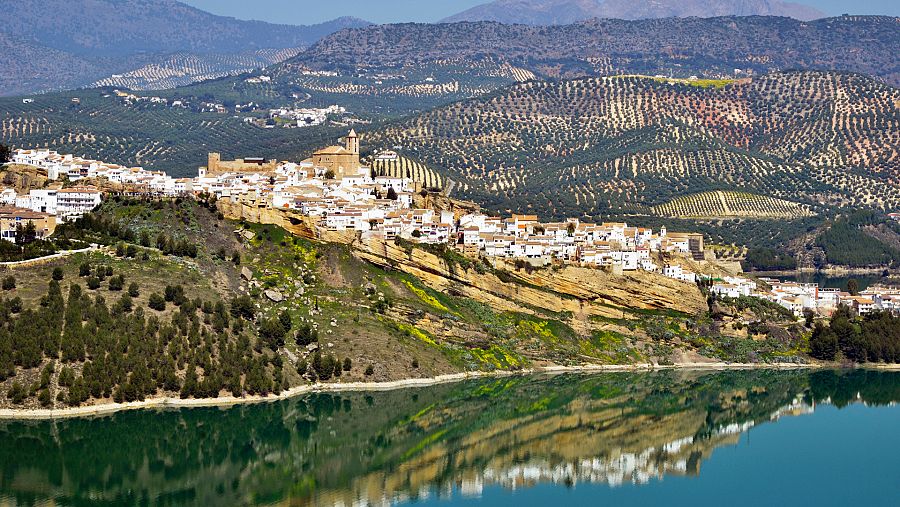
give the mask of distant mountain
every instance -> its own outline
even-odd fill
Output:
[[[256,21],[245,21],[214,15],[173,0],[42,0],[38,1],[0,0],[4,21],[0,28],[0,46],[11,49],[3,53],[0,59],[4,64],[0,73],[0,94],[5,95],[79,87],[104,78],[171,61],[171,53],[189,54],[205,62],[198,67],[213,67],[213,74],[231,73],[255,68],[230,65],[222,66],[216,62],[229,60],[228,55],[244,55],[267,49],[303,48],[323,37],[341,29],[366,26],[368,22],[353,18],[343,18],[311,26],[278,25]],[[192,75],[189,68],[182,73],[190,80]]]
[[[477,90],[477,83],[466,83],[469,76],[457,71],[456,66],[469,74],[482,67],[477,63],[489,58],[496,69],[504,67],[523,70],[516,75],[531,75],[541,79],[623,74],[665,75],[672,77],[737,77],[793,69],[845,70],[879,77],[895,85],[900,85],[896,48],[900,46],[900,18],[877,16],[843,16],[806,22],[784,17],[749,16],[706,18],[673,18],[642,20],[593,19],[569,25],[545,26],[508,25],[491,22],[379,25],[339,32],[323,39],[296,57],[282,64],[286,68],[332,70],[349,80],[361,74],[392,74],[431,73],[435,76],[434,85],[454,79]],[[335,78],[328,85],[336,89]],[[490,70],[496,76],[500,70]]]
[[[687,17],[748,16],[752,15],[785,16],[801,20],[810,20],[825,17],[823,13],[811,7],[795,3],[776,0],[495,0],[495,1],[474,7],[443,20],[448,23],[466,21],[492,21],[510,24],[547,25],[568,24],[593,18],[627,19],[631,20],[674,17]]]

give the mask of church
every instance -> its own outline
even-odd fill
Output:
[[[311,163],[316,167],[323,168],[337,179],[347,176],[358,176],[362,169],[368,170],[368,168],[363,168],[360,163],[359,139],[354,129],[344,138],[345,142],[344,146],[330,146],[316,151],[312,156],[303,162]]]

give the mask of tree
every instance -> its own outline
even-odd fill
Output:
[[[11,159],[11,150],[7,145],[0,143],[0,164],[4,164],[8,163]]]
[[[90,276],[91,272],[91,267],[89,263],[82,263],[79,268],[79,276],[82,277]]]
[[[122,275],[118,275],[110,277],[109,282],[109,291],[120,291],[123,289],[125,281]]]
[[[305,347],[318,341],[318,331],[309,324],[305,323],[298,329],[295,340],[297,345],[301,347]]]
[[[267,318],[262,321],[259,326],[259,336],[270,349],[275,350],[285,344],[285,338],[287,331],[278,318]]]
[[[161,297],[158,293],[154,293],[150,295],[148,303],[149,308],[158,311],[164,311],[166,307],[166,302],[162,295]]]
[[[17,225],[15,231],[15,242],[20,245],[27,245],[35,241],[37,234],[35,225],[33,221],[29,221],[23,225],[21,224]]]
[[[389,187],[387,194],[387,199],[392,200],[396,200],[398,199],[398,195],[394,188],[393,187]]]
[[[118,304],[121,309],[126,313],[132,312],[133,307],[133,301],[131,297],[128,293],[124,293],[121,297]]]
[[[99,278],[95,276],[93,276],[88,278],[87,283],[87,287],[91,290],[95,290],[99,289],[101,282]]]
[[[140,294],[139,285],[135,282],[133,282],[129,285],[128,290],[128,295],[132,297],[133,298],[138,297]]]
[[[7,291],[12,290],[16,288],[16,280],[13,275],[9,275],[4,277],[2,281],[2,289]]]
[[[343,370],[349,372],[352,368],[352,362],[350,358],[346,357],[343,362]]]
[[[804,308],[803,313],[805,321],[805,325],[807,328],[811,328],[813,324],[815,317],[815,313],[812,309],[808,308]]]
[[[280,322],[286,331],[289,331],[292,327],[292,319],[290,313],[286,310],[282,310],[279,315],[278,318]]]
[[[61,267],[55,267],[52,272],[52,279],[57,281],[61,281],[64,277],[64,273]]]
[[[858,279],[852,278],[847,281],[847,291],[853,296],[857,296],[859,293],[859,284]]]
[[[831,361],[835,359],[838,349],[838,338],[835,332],[820,322],[815,325],[813,333],[810,339],[810,355],[817,359]]]
[[[230,312],[232,317],[239,318],[250,321],[254,320],[255,316],[255,306],[251,297],[246,295],[241,296],[237,296],[232,299],[230,303]]]

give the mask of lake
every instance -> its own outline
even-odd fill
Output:
[[[900,489],[900,373],[869,371],[753,371],[687,371],[519,376],[382,392],[313,394],[277,402],[229,407],[130,411],[101,417],[47,421],[0,421],[0,505],[429,505],[710,505],[899,505]]]

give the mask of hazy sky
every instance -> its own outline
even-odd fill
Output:
[[[433,22],[479,4],[486,3],[486,0],[180,0],[186,3],[216,14],[231,16],[242,19],[254,19],[287,24],[312,24],[342,16],[354,16],[378,23],[415,21],[422,22]],[[839,15],[846,12],[856,14],[882,14],[900,16],[900,0],[793,0],[814,7],[830,15]]]

